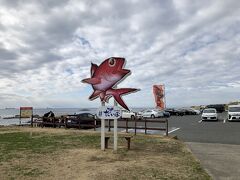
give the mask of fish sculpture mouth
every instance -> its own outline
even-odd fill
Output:
[[[102,102],[108,102],[108,100],[112,97],[117,101],[119,105],[128,110],[130,110],[129,109],[122,99],[122,96],[131,93],[138,91],[140,89],[130,88],[121,88],[117,89],[116,86],[129,75],[130,75],[131,71],[127,69],[124,69],[125,63],[126,62],[124,58],[118,57],[112,57],[103,61],[99,66],[95,64],[91,63],[91,77],[86,79],[83,79],[82,82],[85,83],[91,84],[94,91],[93,92],[91,96],[90,94],[89,100],[93,100],[99,97]]]

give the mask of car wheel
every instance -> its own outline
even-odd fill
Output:
[[[134,120],[135,118],[132,114],[131,116],[131,120]]]
[[[152,113],[151,118],[155,118],[155,114],[154,116]]]
[[[177,114],[176,112],[176,116],[179,116],[178,112]]]

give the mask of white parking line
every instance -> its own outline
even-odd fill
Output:
[[[167,133],[169,134],[180,129],[181,128],[176,128],[172,130]]]
[[[201,123],[202,121],[203,120],[199,120],[198,123]]]

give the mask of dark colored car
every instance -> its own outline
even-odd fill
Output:
[[[184,109],[176,109],[177,113],[178,116],[182,116],[186,114],[186,110]]]
[[[171,115],[169,112],[165,111],[163,111],[164,118],[165,117],[170,117]]]
[[[197,114],[194,110],[190,109],[184,109],[185,116],[186,115],[197,115]]]
[[[95,121],[96,120],[96,126],[99,126],[101,122],[100,121],[98,118],[97,120],[95,116],[96,115],[94,115],[90,113],[82,113],[80,114],[68,115],[67,118],[67,127],[72,127],[89,128],[93,128]]]
[[[184,114],[184,112],[183,111],[172,108],[168,108],[163,111],[171,113],[169,114],[172,115],[183,116]]]
[[[212,105],[208,105],[204,108],[212,108],[216,109],[218,113],[221,113],[225,111],[225,104],[210,104]]]

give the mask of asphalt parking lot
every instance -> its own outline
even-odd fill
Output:
[[[200,161],[203,166],[214,179],[225,180],[239,179],[240,175],[240,168],[239,170],[240,162],[240,121],[232,122],[228,122],[226,119],[227,113],[226,112],[219,114],[219,121],[201,121],[201,116],[199,115],[184,116],[180,117],[176,116],[169,117],[169,127],[178,127],[169,135],[176,135],[179,139],[183,140],[193,153]]]
[[[173,135],[177,135],[179,139],[180,139],[186,142],[192,142],[211,143],[232,144],[240,145],[240,121],[232,122],[228,122],[226,119],[227,113],[225,112],[223,113],[219,113],[219,120],[217,121],[201,121],[201,116],[199,115],[195,115],[175,116],[171,116],[169,119],[169,127],[172,127],[179,128],[169,134]]]

